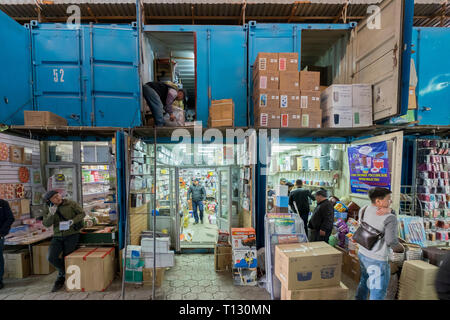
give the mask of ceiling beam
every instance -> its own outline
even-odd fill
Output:
[[[289,23],[291,22],[294,15],[299,5],[300,4],[296,2],[292,4],[291,12],[289,17],[288,18],[287,22]]]
[[[334,19],[333,23],[337,23],[338,21],[342,19],[342,20],[345,24],[347,20],[347,11],[349,4],[349,0],[346,0],[346,2],[343,6],[341,11],[337,17],[336,15],[335,21]]]

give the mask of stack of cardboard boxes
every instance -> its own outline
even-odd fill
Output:
[[[277,245],[275,251],[275,274],[282,284],[281,297],[282,300],[344,300],[348,299],[348,288],[341,281],[342,253],[324,242],[313,242],[309,243],[300,243]]]
[[[244,286],[257,286],[257,261],[256,238],[256,234],[254,228],[232,228],[232,236],[231,240],[232,244],[232,263],[234,284]]]
[[[320,72],[298,71],[299,62],[297,53],[259,53],[254,64],[253,75],[253,81],[254,85],[253,92],[255,126],[259,128],[298,128],[302,127],[321,128],[320,91]]]
[[[273,213],[288,213],[289,200],[288,193],[288,186],[286,185],[279,185],[275,187],[275,190],[276,198],[274,202],[274,207]]]
[[[232,248],[229,242],[229,232],[218,230],[218,237],[214,252],[215,270],[216,272],[227,271],[231,270],[232,260]]]
[[[164,273],[166,268],[174,266],[174,251],[170,251],[170,237],[159,237],[153,238],[153,236],[146,236],[144,234],[141,240],[141,252],[145,262],[142,270],[143,274],[143,282],[144,286],[152,286],[153,282],[153,275],[154,259],[156,255],[156,281],[155,286],[160,287],[163,281]],[[154,254],[154,246],[156,245],[156,254]],[[156,238],[156,244],[153,243]]]
[[[211,105],[209,112],[209,117],[208,121],[209,123],[209,127],[234,127],[234,103],[232,99],[224,99],[222,100],[212,100]]]
[[[419,260],[410,260],[404,262],[401,273],[398,296],[399,300],[436,300],[438,299],[435,287],[435,279],[439,268],[426,262]]]

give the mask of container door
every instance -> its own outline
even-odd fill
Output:
[[[119,239],[119,249],[123,249],[125,245],[125,241],[127,222],[128,200],[129,191],[128,178],[129,180],[128,164],[129,154],[128,156],[129,144],[129,137],[127,133],[123,132],[117,131],[115,136],[116,158],[116,166],[117,188],[118,217]]]
[[[32,25],[33,60],[34,72],[34,92],[36,108],[39,111],[50,111],[66,119],[69,126],[79,126],[84,124],[83,112],[82,73],[81,46],[81,29],[71,29],[58,25],[38,25],[33,20]]]
[[[0,81],[0,123],[19,125],[23,125],[24,121],[23,110],[32,110],[31,77],[30,37],[28,28],[19,24],[8,16],[4,12],[0,11],[0,40],[1,44],[0,57],[1,64]]]
[[[376,9],[373,14],[358,24],[353,32],[346,55],[351,55],[351,62],[348,83],[364,83],[373,85],[373,109],[374,121],[385,120],[398,115],[407,114],[410,67],[413,12],[413,1],[386,0],[376,6],[372,6]]]

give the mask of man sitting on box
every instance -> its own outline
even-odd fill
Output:
[[[58,277],[52,289],[52,293],[58,291],[64,286],[65,280],[65,267],[64,258],[75,250],[78,244],[80,231],[84,225],[83,223],[85,214],[82,208],[75,202],[71,200],[65,199],[56,191],[50,191],[44,196],[48,206],[43,217],[43,225],[47,227],[53,226],[54,235],[49,248],[48,260],[58,271]]]
[[[4,288],[3,279],[4,271],[4,267],[3,248],[6,235],[9,233],[11,226],[14,221],[14,217],[8,202],[4,200],[0,199],[0,289]]]
[[[192,202],[193,214],[195,219],[195,223],[193,224],[198,224],[199,222],[199,217],[197,211],[197,207],[200,211],[200,218],[202,225],[203,223],[203,214],[204,210],[203,205],[203,201],[206,200],[206,191],[204,187],[199,184],[199,179],[193,179],[193,184],[189,187],[187,196],[187,200],[189,200],[192,196]]]
[[[328,243],[328,240],[331,234],[333,228],[334,218],[334,209],[332,203],[328,200],[327,193],[325,189],[321,188],[321,189],[315,192],[315,198],[317,202],[317,206],[314,211],[312,216],[308,224],[309,232],[309,239],[311,242],[320,241],[324,241]]]

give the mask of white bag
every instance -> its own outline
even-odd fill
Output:
[[[177,107],[173,107],[173,115],[175,118],[174,122],[170,120],[170,116],[167,112],[164,116],[164,118],[165,126],[176,127],[184,126],[185,124],[185,119],[184,110],[181,110],[183,109]]]

